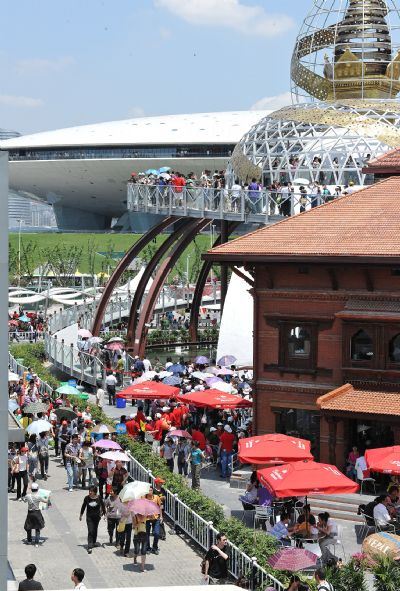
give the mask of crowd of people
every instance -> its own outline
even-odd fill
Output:
[[[31,342],[36,342],[38,338],[42,337],[47,327],[46,319],[44,313],[40,312],[39,313],[33,312],[24,312],[22,308],[8,313],[8,322],[9,340],[17,342],[22,338]]]

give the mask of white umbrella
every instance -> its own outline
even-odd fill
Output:
[[[164,172],[159,175],[159,176],[164,178],[166,180],[170,180],[172,178],[171,175],[166,172]]]
[[[104,339],[100,337],[96,336],[92,336],[88,341],[91,345],[93,344],[97,344],[102,343]]]
[[[173,375],[173,372],[166,371],[162,371],[158,374],[160,379],[162,379],[166,377],[169,377]]]
[[[44,420],[39,420],[37,421],[33,421],[26,429],[29,434],[30,435],[35,434],[37,435],[43,432],[47,432],[51,430],[52,425],[48,421]]]
[[[78,335],[84,338],[87,338],[92,337],[92,333],[87,329],[82,328],[84,329],[78,329]]]
[[[205,379],[210,377],[214,377],[214,373],[204,372],[195,371],[190,374],[190,376],[196,378],[196,379],[205,380]]]
[[[293,181],[293,184],[300,185],[309,185],[310,183],[310,181],[308,179],[304,178],[298,178]]]
[[[13,372],[9,371],[8,376],[8,382],[18,382],[20,378],[21,377],[17,374]]]
[[[126,502],[131,500],[135,500],[141,498],[149,493],[150,487],[150,483],[139,481],[135,481],[127,484],[123,487],[119,494],[119,497],[122,502]]]
[[[101,458],[109,460],[116,461],[129,462],[130,460],[129,456],[126,454],[120,451],[109,451],[100,455]]]
[[[142,374],[149,380],[150,380],[156,376],[157,374],[158,373],[152,370],[150,370]]]
[[[233,389],[231,384],[222,381],[220,382],[216,382],[212,384],[212,388],[215,389],[222,391],[220,392],[231,393],[232,389]]]
[[[114,337],[110,339],[109,339],[108,343],[112,343],[114,342],[119,343],[117,342],[121,343],[124,343],[124,339],[120,337]]]

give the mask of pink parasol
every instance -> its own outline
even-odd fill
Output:
[[[83,328],[78,330],[78,335],[84,338],[87,338],[92,337],[92,333],[87,329]]]
[[[107,343],[106,348],[109,350],[120,350],[124,348],[124,344],[120,342],[110,342],[112,343]]]
[[[97,441],[96,441],[93,446],[93,447],[103,449],[111,449],[120,450],[121,448],[120,444],[115,441],[106,439],[102,439]]]
[[[139,499],[133,500],[128,502],[127,505],[129,510],[137,514],[145,516],[159,515],[161,511],[159,506],[155,503],[147,499]]]
[[[308,550],[297,548],[285,548],[280,550],[269,559],[268,562],[272,567],[278,570],[286,570],[294,572],[307,568],[315,566],[317,561],[317,556]]]
[[[172,430],[167,433],[167,437],[179,437],[188,438],[192,439],[192,437],[189,432],[188,432],[184,430],[175,429],[173,430]]]

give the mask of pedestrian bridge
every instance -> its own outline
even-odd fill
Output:
[[[268,224],[275,223],[288,216],[292,216],[323,203],[325,198],[320,194],[306,194],[298,192],[288,192],[263,190],[255,191],[250,191],[246,189],[216,189],[205,187],[183,187],[178,189],[173,186],[149,185],[129,182],[127,186],[127,208],[129,212],[137,212],[157,214],[164,216],[172,216],[200,218],[214,220],[216,219],[242,223]]]

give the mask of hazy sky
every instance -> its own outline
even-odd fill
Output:
[[[40,0],[36,2],[20,0],[7,3],[7,19],[3,19],[0,46],[1,85],[0,90],[0,127],[14,129],[24,133],[88,123],[150,115],[247,109],[256,107],[275,108],[288,102],[290,58],[296,34],[304,16],[311,6],[312,0],[71,0]]]

